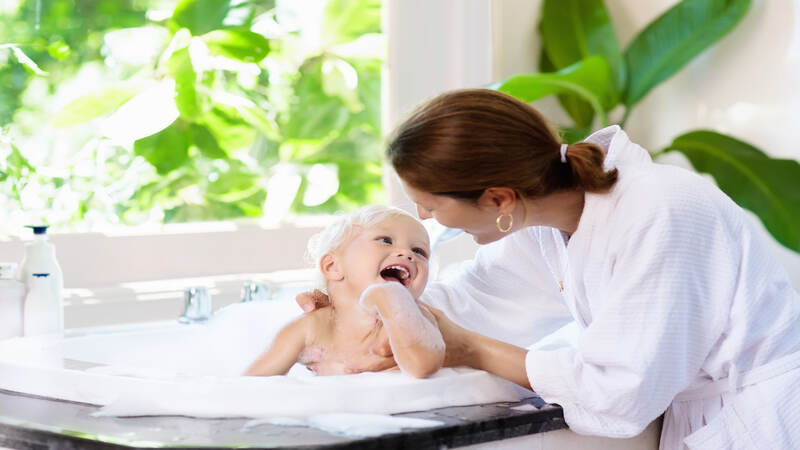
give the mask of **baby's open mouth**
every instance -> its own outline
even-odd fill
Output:
[[[380,275],[384,280],[389,281],[397,281],[405,286],[409,283],[411,278],[409,270],[405,267],[401,265],[390,265],[380,271]]]

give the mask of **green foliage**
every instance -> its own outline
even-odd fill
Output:
[[[231,7],[231,0],[181,0],[175,9],[172,18],[174,25],[179,28],[187,28],[194,36],[199,36],[217,29],[222,28],[223,23],[229,12]]]
[[[182,166],[188,161],[189,157],[188,151],[191,144],[189,134],[185,133],[186,124],[181,121],[176,121],[165,129],[153,135],[137,140],[134,144],[134,154],[144,157],[149,163],[153,165],[159,175],[163,175]]]
[[[527,101],[532,101],[548,95],[558,95],[561,104],[575,124],[562,127],[563,138],[568,142],[580,141],[598,123],[603,127],[609,124],[608,114],[621,106],[624,112],[622,126],[635,106],[655,87],[676,73],[690,61],[733,29],[747,12],[752,0],[683,0],[671,8],[636,35],[628,48],[621,52],[604,4],[599,0],[544,0],[540,30],[543,46],[539,67],[544,73],[516,75],[492,87]],[[686,155],[696,170],[712,175],[724,191],[739,204],[757,214],[776,239],[791,250],[800,251],[800,236],[796,224],[800,218],[800,196],[794,186],[800,177],[800,165],[797,161],[770,158],[760,150],[735,138],[705,130],[688,132],[677,138],[665,151],[678,151]]]
[[[632,106],[642,99],[653,87],[673,75],[699,54],[735,27],[748,10],[751,0],[684,0],[663,14],[640,32],[625,51],[625,56],[629,69],[629,85],[625,97],[626,106]]]
[[[107,115],[117,109],[136,95],[141,91],[141,86],[136,83],[122,82],[108,85],[95,92],[78,98],[67,105],[52,116],[52,124],[57,127],[67,127],[86,122],[95,118]]]
[[[269,41],[263,36],[257,33],[247,30],[232,30],[214,30],[202,36],[211,53],[246,62],[258,62],[264,59],[269,52]]]
[[[674,150],[683,153],[689,159],[696,170],[711,174],[722,189],[742,206],[756,213],[773,236],[787,248],[800,249],[800,229],[797,225],[800,209],[800,192],[797,188],[797,180],[800,180],[800,163],[794,160],[770,158],[762,151],[751,145],[726,135],[706,130],[697,130],[678,136],[663,152]]]
[[[617,99],[619,94],[624,89],[626,73],[623,59],[608,15],[601,0],[546,0],[543,4],[543,16],[547,20],[542,20],[539,27],[543,40],[543,46],[541,54],[541,62],[542,70],[550,72],[563,69],[593,55],[603,55],[608,63],[614,77],[612,96]],[[594,117],[594,112],[589,104],[573,95],[559,95],[559,101],[578,127],[590,127]]]
[[[550,73],[524,74],[513,76],[497,86],[496,89],[514,96],[527,102],[531,102],[552,94],[568,93],[576,96],[589,104],[593,111],[605,122],[606,110],[613,102],[613,89],[612,78],[609,65],[606,59],[598,56],[590,56],[583,60],[578,62],[559,71]]]
[[[302,176],[298,191],[276,190],[275,195],[289,195],[290,213],[328,213],[382,200],[380,157],[380,91],[381,51],[341,52],[351,41],[380,33],[380,0],[317,0],[322,22],[292,19],[306,13],[292,2],[215,0],[99,0],[74,4],[74,0],[47,0],[37,13],[34,2],[21,2],[18,10],[0,17],[0,53],[0,125],[6,124],[0,136],[0,197],[11,206],[8,210],[25,211],[26,220],[43,220],[64,229],[88,230],[95,226],[270,216],[274,220],[286,212],[264,210],[271,179],[279,166]],[[321,167],[337,176],[326,183],[309,178]],[[0,217],[10,231],[22,219],[7,212]]]

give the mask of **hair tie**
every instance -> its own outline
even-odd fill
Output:
[[[566,163],[567,162],[566,158],[566,154],[568,149],[568,144],[561,144],[560,149],[561,161],[562,163]]]

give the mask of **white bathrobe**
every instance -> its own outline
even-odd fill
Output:
[[[606,149],[606,166],[619,169],[619,180],[609,194],[586,194],[584,210],[577,229],[571,237],[549,227],[530,227],[480,249],[475,260],[456,277],[442,283],[432,283],[423,300],[441,308],[459,324],[502,340],[526,346],[564,322],[555,299],[559,297],[581,329],[577,346],[532,350],[526,356],[526,370],[533,389],[547,401],[562,405],[569,428],[579,433],[625,438],[637,434],[664,412],[661,449],[789,449],[800,448],[800,296],[793,290],[784,271],[742,210],[713,184],[692,171],[653,163],[646,151],[634,143],[615,125],[586,138]]]

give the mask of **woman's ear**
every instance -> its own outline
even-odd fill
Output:
[[[331,281],[341,281],[344,277],[344,273],[341,271],[339,261],[335,254],[331,253],[327,253],[322,258],[320,262],[320,269],[325,279]]]
[[[478,205],[483,208],[490,209],[506,214],[511,213],[514,209],[517,199],[515,191],[511,188],[505,187],[488,187],[478,199]]]

